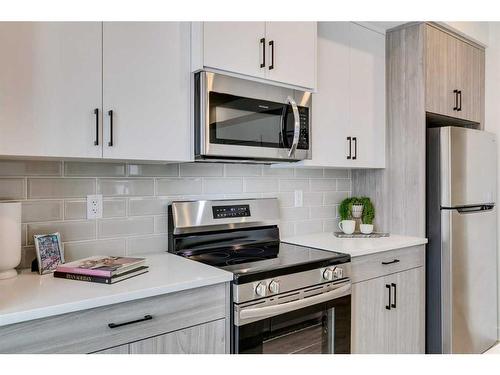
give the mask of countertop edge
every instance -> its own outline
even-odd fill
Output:
[[[300,246],[304,246],[316,249],[330,251],[335,251],[347,253],[353,258],[356,257],[363,256],[415,246],[425,245],[429,242],[427,238],[396,235],[380,238],[375,238],[372,240],[382,240],[388,243],[382,245],[378,244],[374,244],[373,248],[369,249],[365,248],[359,249],[346,249],[339,246],[334,246],[335,242],[341,243],[345,243],[346,240],[351,241],[356,241],[359,239],[341,239],[333,236],[325,240],[323,237],[328,233],[318,233],[301,236],[295,236],[282,239],[282,242]],[[362,238],[358,240],[368,241],[373,239]],[[327,242],[330,244],[322,246],[322,244]]]
[[[54,317],[60,315],[75,312],[132,301],[194,289],[228,282],[232,281],[232,274],[228,273],[225,275],[221,275],[205,279],[195,280],[184,283],[165,286],[161,286],[109,296],[104,296],[56,305],[49,306],[31,310],[0,315],[0,327],[41,319]]]

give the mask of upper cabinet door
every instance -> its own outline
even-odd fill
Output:
[[[453,117],[457,117],[457,97],[454,91],[459,89],[456,81],[457,71],[456,66],[457,44],[457,39],[449,34],[427,24],[426,31],[426,111],[431,113],[440,114]]]
[[[0,122],[1,126],[0,145],[0,155],[9,156],[58,157],[69,157],[90,158],[101,157],[100,119],[102,98],[102,79],[101,75],[102,51],[101,37],[103,24],[95,22],[0,22]],[[97,139],[99,144],[95,145]]]
[[[254,77],[265,78],[266,69],[265,68],[268,58],[265,54],[266,43],[265,38],[265,22],[203,22],[203,58],[204,66],[207,67],[250,76]]]
[[[482,109],[484,101],[484,51],[465,42],[457,40],[457,58],[456,63],[457,67],[456,71],[457,75],[456,79],[457,83],[457,87],[460,91],[460,111],[457,112],[456,117],[475,122],[482,122]]]
[[[350,134],[354,139],[352,148],[355,158],[352,162],[352,166],[359,167],[384,168],[386,152],[385,145],[385,95],[385,36],[357,24],[350,23],[350,34],[350,95]]]
[[[318,27],[318,92],[313,95],[312,117],[313,121],[312,132],[312,160],[303,162],[305,165],[322,166],[350,167],[351,160],[347,159],[349,145],[346,138],[350,136],[350,81],[349,77],[350,63],[350,22],[319,22]]]
[[[385,36],[359,25],[348,22],[319,22],[318,27],[318,92],[313,94],[312,160],[303,162],[306,166],[361,168],[385,168]]]
[[[191,159],[190,92],[190,23],[172,22],[105,22],[103,26],[103,99],[104,121],[104,158],[121,159],[175,161],[185,161]]]
[[[317,22],[266,22],[266,41],[267,45],[266,68],[266,74],[268,79],[297,86],[308,88],[316,88],[316,73],[317,53],[316,49],[317,33]]]

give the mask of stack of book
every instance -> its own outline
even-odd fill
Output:
[[[54,277],[83,281],[100,283],[111,284],[148,272],[148,267],[145,263],[145,258],[120,257],[116,256],[93,256],[76,261],[59,265],[54,273]]]

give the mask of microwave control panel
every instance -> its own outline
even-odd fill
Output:
[[[300,129],[298,148],[299,149],[308,149],[309,147],[309,108],[305,107],[299,107]]]

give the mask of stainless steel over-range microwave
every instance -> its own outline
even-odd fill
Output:
[[[258,162],[285,161],[297,161],[311,158],[311,93],[266,84],[208,72],[198,72],[194,76],[195,94],[194,102],[195,118],[195,159],[200,160],[225,160]]]

